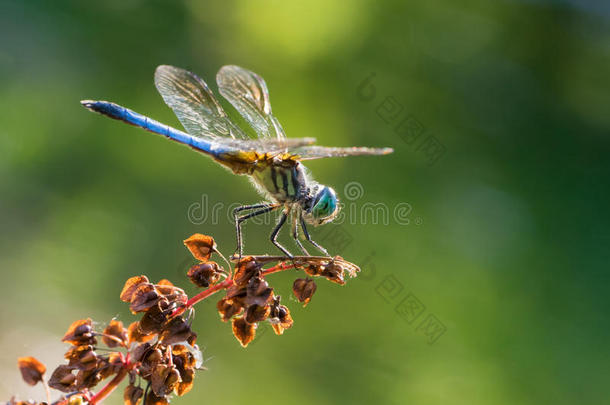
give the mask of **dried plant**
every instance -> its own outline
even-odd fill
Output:
[[[145,275],[131,277],[126,281],[119,298],[128,304],[132,314],[140,314],[140,319],[125,327],[121,321],[112,319],[102,331],[95,330],[92,319],[77,320],[69,327],[62,341],[71,345],[65,353],[66,364],[59,365],[45,381],[46,367],[33,357],[22,357],[17,361],[23,378],[30,385],[43,384],[47,392],[47,404],[51,403],[49,388],[61,391],[63,395],[51,404],[64,405],[97,404],[106,398],[127,377],[129,382],[123,393],[125,405],[160,405],[169,403],[171,394],[184,395],[192,389],[196,370],[204,369],[202,355],[196,343],[197,337],[189,321],[195,305],[219,291],[224,291],[225,295],[216,304],[222,321],[231,322],[233,334],[244,348],[255,338],[257,328],[261,322],[269,322],[276,334],[280,335],[294,324],[290,312],[266,280],[268,275],[290,269],[302,270],[311,277],[323,277],[338,284],[345,285],[345,274],[354,277],[359,270],[357,266],[340,258],[298,256],[290,259],[282,256],[247,256],[233,260],[233,267],[226,260],[228,271],[210,258],[214,254],[220,254],[212,237],[195,233],[183,242],[199,262],[189,269],[187,275],[192,283],[205,289],[189,299],[184,290],[163,279],[154,285]],[[293,292],[298,301],[307,306],[316,290],[316,282],[311,278],[297,278],[293,284]],[[37,404],[37,402],[10,399],[9,405]],[[98,391],[92,390],[104,381],[108,381]]]

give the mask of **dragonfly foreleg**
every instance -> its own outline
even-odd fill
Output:
[[[294,215],[293,217],[292,230],[292,235],[297,245],[301,250],[304,254],[306,256],[310,256],[309,252],[304,247],[299,239],[299,234],[298,230],[299,226],[299,219],[300,215]]]
[[[235,221],[237,238],[237,248],[240,259],[243,252],[243,247],[241,229],[241,224],[246,220],[255,216],[264,214],[271,211],[279,206],[279,204],[268,204],[265,203],[261,204],[247,205],[235,208],[233,211]],[[253,210],[258,208],[258,210],[245,215],[240,217],[238,215],[239,212],[247,210]]]
[[[330,257],[330,256],[327,250],[316,242],[311,238],[307,229],[305,221],[302,215],[301,214],[300,220],[304,235],[307,241],[308,241],[315,247],[320,251],[324,253],[326,256]]]
[[[288,216],[289,211],[285,210],[282,214],[277,224],[273,230],[270,236],[270,241],[284,253],[288,257],[291,259],[293,258],[293,255],[278,242],[277,241],[277,237],[281,228],[285,223]]]

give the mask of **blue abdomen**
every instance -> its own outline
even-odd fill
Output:
[[[211,142],[201,138],[193,136],[126,108],[111,102],[103,101],[82,100],[80,104],[91,110],[112,118],[143,128],[149,131],[166,137],[170,139],[192,147],[200,151],[216,156],[226,151],[216,148],[213,150]]]

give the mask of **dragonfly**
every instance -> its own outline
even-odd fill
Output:
[[[347,147],[327,147],[315,145],[315,138],[288,138],[279,122],[272,112],[267,85],[262,77],[251,71],[235,65],[222,66],[216,77],[219,92],[239,113],[257,136],[251,137],[231,120],[206,83],[196,75],[184,69],[162,64],[156,68],[154,78],[155,86],[166,104],[171,108],[186,131],[181,131],[114,103],[106,101],[82,100],[81,104],[88,109],[114,119],[139,127],[187,146],[210,157],[236,174],[249,176],[251,182],[264,198],[264,202],[236,207],[233,212],[239,257],[243,255],[242,223],[254,217],[281,209],[281,214],[269,237],[271,243],[290,259],[294,257],[277,239],[281,229],[290,217],[292,237],[303,254],[310,255],[301,242],[299,226],[305,239],[323,254],[330,257],[326,249],[311,238],[307,225],[317,226],[331,222],[336,218],[340,210],[339,200],[334,189],[314,181],[302,162],[315,159],[361,155],[385,155],[393,152],[393,148]]]

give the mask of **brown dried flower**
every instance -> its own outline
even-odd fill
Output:
[[[70,343],[74,345],[94,345],[97,343],[95,338],[92,332],[92,320],[89,318],[83,320],[79,320],[72,323],[65,335],[62,339],[63,342]]]
[[[145,391],[141,388],[132,384],[130,384],[125,388],[123,397],[125,405],[138,405],[140,402]]]
[[[75,369],[73,367],[66,365],[60,365],[55,369],[50,378],[48,383],[49,387],[56,389],[62,392],[69,392],[75,390],[76,376],[71,372]]]
[[[128,279],[124,285],[123,289],[120,295],[120,299],[125,302],[131,302],[133,294],[139,285],[144,284],[148,284],[149,280],[146,276],[142,275],[140,276],[135,276]]]
[[[128,331],[124,327],[123,322],[113,319],[104,330],[102,338],[103,343],[110,348],[114,348],[118,346],[126,346],[128,339]]]
[[[233,333],[243,347],[247,347],[248,344],[254,339],[256,330],[256,323],[249,323],[242,317],[238,317],[233,319],[232,323],[232,327]]]
[[[302,303],[306,306],[310,301],[317,288],[317,286],[314,280],[308,278],[304,279],[299,278],[294,281],[293,286],[293,292],[298,301]]]
[[[23,380],[28,384],[34,386],[39,382],[43,381],[43,376],[46,371],[46,367],[39,361],[33,357],[22,357],[18,359],[18,366],[21,372]]]
[[[212,237],[196,233],[184,241],[184,243],[191,252],[193,256],[197,259],[201,261],[208,261],[212,253],[216,251],[216,245],[214,240]]]
[[[213,237],[195,234],[183,242],[200,263],[191,267],[186,275],[194,284],[207,289],[190,298],[166,278],[153,285],[145,275],[131,277],[126,281],[120,294],[120,299],[128,304],[132,314],[140,314],[140,319],[125,327],[122,321],[112,319],[101,332],[94,330],[93,322],[88,318],[72,323],[62,340],[70,344],[64,356],[68,363],[54,369],[47,386],[71,394],[52,405],[68,405],[99,404],[123,379],[130,377],[123,394],[125,405],[167,405],[171,394],[183,395],[192,389],[196,370],[202,368],[202,355],[196,344],[197,336],[191,329],[190,320],[182,317],[186,310],[192,311],[193,305],[219,291],[226,291],[216,305],[222,321],[231,321],[233,334],[244,348],[254,340],[259,323],[267,321],[278,336],[294,324],[289,309],[280,303],[280,296],[275,294],[267,279],[269,274],[290,269],[302,270],[310,276],[324,277],[333,282],[345,284],[345,273],[353,277],[359,269],[354,265],[338,257],[333,258],[300,256],[288,260],[283,257],[261,256],[245,256],[235,263],[234,273],[227,273],[215,262],[209,260],[213,253],[218,253]],[[24,380],[31,385],[41,382],[46,369],[37,359],[23,356],[17,361]],[[292,287],[295,297],[305,305],[310,301],[317,287],[313,279],[297,278]],[[9,405],[44,405],[31,402],[11,401]],[[110,381],[95,394],[92,389],[106,379]],[[98,335],[105,348],[98,345]]]
[[[191,281],[193,283],[199,287],[206,288],[212,285],[217,283],[220,279],[223,272],[221,267],[217,263],[212,261],[208,261],[194,265],[188,271],[187,275]]]

